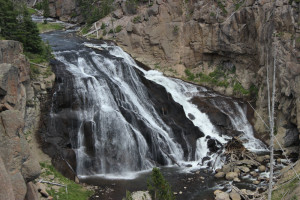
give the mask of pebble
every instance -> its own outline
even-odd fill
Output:
[[[182,194],[182,191],[179,191],[179,194]]]

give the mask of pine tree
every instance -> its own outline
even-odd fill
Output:
[[[14,3],[10,0],[0,0],[0,35],[6,39],[15,40],[22,42],[25,50],[34,53],[41,53],[42,49],[42,43],[37,26],[32,20],[30,15],[25,5],[21,6],[12,4]]]
[[[10,1],[4,0],[0,0],[0,35],[5,38],[10,39],[14,38],[15,36],[16,31],[17,27],[17,13],[14,9],[13,3],[9,0]]]
[[[151,177],[150,181],[149,179],[147,184],[148,186],[148,190],[153,200],[174,200],[175,198],[172,192],[168,182],[167,182],[158,168],[153,168],[151,176]]]

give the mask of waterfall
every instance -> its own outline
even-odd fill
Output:
[[[76,40],[66,42],[62,39],[53,41],[58,46],[54,52],[56,59],[62,64],[56,67],[56,73],[59,83],[53,97],[51,113],[51,125],[50,132],[56,132],[70,139],[71,147],[76,152],[77,172],[79,176],[107,174],[118,174],[123,175],[127,173],[150,169],[154,166],[177,164],[183,166],[190,164],[194,167],[205,167],[212,166],[217,167],[221,165],[221,159],[218,155],[223,151],[222,146],[229,140],[231,136],[222,135],[211,121],[208,115],[200,111],[197,106],[192,103],[192,98],[217,94],[210,93],[204,88],[187,83],[177,79],[166,77],[160,72],[153,70],[146,71],[140,68],[131,57],[119,47],[106,43],[97,45]],[[235,109],[240,115],[231,114],[230,106],[226,107],[224,103],[214,102],[215,106],[228,115],[233,126],[236,130],[241,131],[248,147],[258,149],[262,147],[258,140],[254,138],[252,128],[245,116],[244,110],[235,102]],[[212,144],[216,150],[210,151]]]

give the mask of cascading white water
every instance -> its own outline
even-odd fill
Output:
[[[81,121],[78,134],[78,147],[76,151],[77,157],[77,171],[78,175],[82,175],[96,173],[102,174],[115,173],[121,173],[148,169],[155,165],[149,153],[149,147],[142,133],[134,125],[129,123],[121,113],[120,107],[134,112],[146,125],[152,132],[152,139],[163,149],[162,154],[168,153],[175,159],[179,161],[184,160],[182,147],[172,139],[173,135],[172,130],[164,123],[151,104],[145,92],[146,88],[140,82],[133,68],[127,66],[126,70],[122,70],[118,61],[114,61],[92,52],[88,53],[91,60],[82,57],[82,52],[77,52],[75,59],[71,57],[67,59],[66,52],[56,52],[56,58],[67,66],[67,70],[75,75],[73,83],[76,90],[76,96],[83,97],[89,97],[82,99],[84,107],[74,112],[73,115],[76,115]],[[87,122],[92,125],[94,152],[95,156],[92,160],[87,152],[84,130]],[[114,83],[113,87],[104,79],[95,77],[101,72],[109,78],[112,83]],[[86,169],[87,162],[99,167],[93,171],[88,172]],[[164,155],[168,165],[172,163],[168,155]],[[76,52],[69,52],[73,54]],[[119,132],[121,134],[114,134]]]
[[[123,175],[132,172],[149,169],[158,164],[164,165],[179,164],[183,166],[191,164],[195,167],[206,167],[213,164],[215,168],[221,165],[220,151],[211,153],[208,146],[208,140],[216,140],[219,149],[230,137],[220,134],[207,115],[199,110],[191,101],[193,97],[198,97],[205,93],[206,89],[175,79],[166,77],[161,73],[154,70],[146,71],[138,67],[132,58],[119,47],[107,44],[97,45],[85,43],[86,48],[80,43],[73,43],[69,42],[68,45],[73,45],[79,48],[79,51],[55,51],[56,59],[63,63],[72,78],[62,82],[57,92],[63,92],[70,93],[71,108],[56,109],[51,116],[56,124],[63,123],[61,119],[73,121],[69,136],[72,141],[72,148],[76,151],[77,171],[78,176],[101,174],[119,174]],[[160,114],[149,96],[148,88],[143,83],[134,69],[139,69],[147,80],[152,81],[161,86],[171,95],[173,100],[182,106],[184,119],[193,127],[197,129],[192,137],[185,130],[171,125],[163,119],[164,113]],[[236,130],[243,131],[245,138],[254,143],[259,143],[253,136],[252,128],[245,117],[244,111],[239,108],[237,103],[236,109],[240,112],[236,120],[233,114],[230,119]],[[104,54],[89,48],[105,49]],[[240,130],[243,124],[249,125],[248,129]],[[229,115],[232,115],[226,109],[218,108]],[[187,120],[190,115],[194,116],[192,120]],[[69,84],[71,88],[68,92]],[[259,148],[259,145],[254,147]]]
[[[110,46],[105,44],[100,47],[108,49],[110,54],[123,59],[127,64],[135,67],[142,71],[147,79],[151,80],[158,84],[162,85],[172,96],[175,101],[181,105],[182,105],[187,118],[190,113],[194,116],[193,122],[195,126],[199,127],[202,132],[207,136],[218,141],[223,145],[231,138],[227,136],[220,136],[220,135],[205,113],[203,113],[193,104],[191,102],[192,97],[199,96],[199,90],[206,90],[204,89],[177,79],[166,77],[160,72],[153,70],[146,71],[139,67],[132,58],[119,47],[115,46]],[[224,105],[222,107],[215,104],[220,110],[228,115],[235,129],[244,133],[240,139],[245,139],[245,147],[254,151],[261,151],[266,150],[266,146],[260,141],[254,137],[252,126],[248,121],[244,112],[237,102],[233,102],[239,115],[235,114],[231,107]],[[217,153],[211,154],[207,146],[207,137],[202,137],[197,140],[196,145],[197,146],[195,154],[194,162],[188,162],[194,166],[195,166],[202,162],[202,167],[206,167],[209,161],[214,160],[214,168],[218,168],[222,165],[221,158],[219,158]],[[209,155],[210,159],[203,163],[201,160]],[[225,104],[225,101],[220,101],[221,104]],[[87,45],[93,47],[92,43]]]
[[[212,100],[214,105],[222,112],[228,115],[233,126],[235,130],[243,132],[244,134],[240,136],[240,139],[245,143],[243,143],[246,148],[251,151],[266,151],[267,149],[266,145],[264,144],[259,140],[254,137],[253,129],[246,116],[245,112],[240,105],[236,102],[232,102],[234,106],[230,106],[224,101],[216,101]]]

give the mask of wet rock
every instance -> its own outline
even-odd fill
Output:
[[[217,194],[224,192],[220,190],[215,190],[214,193],[215,197]]]
[[[188,117],[192,120],[196,119],[195,118],[195,116],[193,114],[189,113],[188,112]]]
[[[242,181],[238,178],[234,178],[233,181],[236,182],[240,182]]]
[[[135,200],[145,199],[146,200],[151,200],[151,197],[148,191],[135,191],[137,192],[133,192],[132,195],[132,199]]]
[[[222,178],[226,175],[225,174],[224,172],[219,172],[213,176],[217,177],[215,178]]]
[[[232,200],[241,200],[241,197],[237,192],[233,191],[232,192],[231,191],[229,195],[231,199]]]
[[[265,172],[266,171],[266,167],[263,165],[262,165],[258,167],[259,171],[261,172]]]
[[[248,167],[242,166],[237,167],[243,172],[246,173],[248,173],[250,170]]]
[[[216,200],[230,200],[229,194],[225,192],[219,192],[221,193],[217,193],[215,199]]]
[[[229,180],[233,180],[234,178],[238,178],[238,174],[235,172],[228,172],[226,175],[226,179]]]
[[[250,173],[253,177],[257,177],[259,174],[257,172],[253,171],[250,172]]]
[[[240,175],[240,169],[237,167],[235,167],[233,171]]]
[[[261,163],[265,160],[265,156],[258,156],[256,159],[257,161]]]
[[[231,171],[231,165],[229,164],[225,164],[227,165],[223,165],[222,170],[224,173],[227,173]]]

